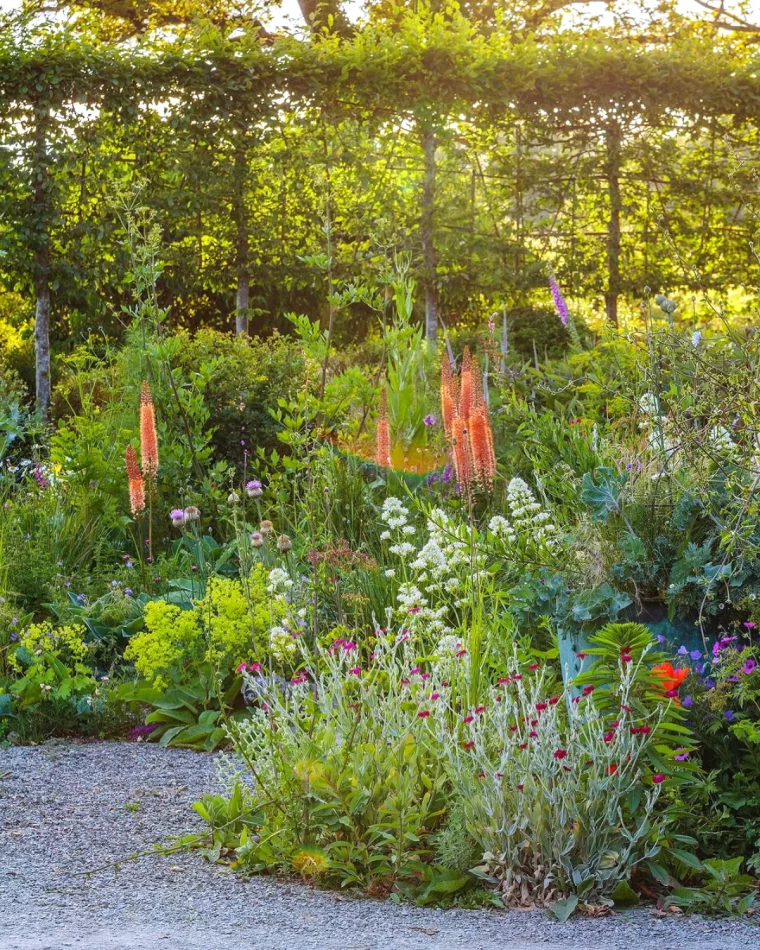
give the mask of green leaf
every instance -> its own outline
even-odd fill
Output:
[[[571,894],[566,898],[549,905],[547,909],[547,914],[562,923],[566,922],[575,911],[580,900],[576,894]]]
[[[673,848],[667,849],[668,853],[687,866],[697,871],[701,871],[704,869],[701,861],[694,855],[681,849]]]
[[[621,880],[610,894],[616,906],[631,906],[639,903],[639,896],[631,887],[627,881]]]

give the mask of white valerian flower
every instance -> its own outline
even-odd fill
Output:
[[[401,542],[401,543],[389,546],[389,551],[401,557],[405,557],[415,552],[415,548],[414,545],[408,542]]]
[[[391,578],[395,577],[395,569],[386,569],[384,573],[386,577]]]
[[[521,478],[513,478],[510,482],[507,489],[507,502],[510,508],[512,516],[512,528],[516,535],[549,549],[555,546],[556,542],[555,535],[556,529],[549,515],[536,500],[529,486]]]
[[[293,582],[285,570],[281,568],[273,568],[269,573],[269,584],[267,588],[269,593],[277,594],[281,594],[293,587]]]
[[[513,542],[516,538],[515,532],[507,518],[497,515],[490,519],[488,526],[490,532],[496,536],[504,539],[509,542]]]
[[[289,655],[296,653],[297,646],[296,642],[290,633],[283,626],[275,626],[270,629],[270,635],[269,639],[271,652],[277,659],[284,659]]]

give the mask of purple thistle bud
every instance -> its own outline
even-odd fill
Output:
[[[567,326],[569,318],[569,312],[567,306],[560,289],[553,275],[549,276],[549,284],[552,297],[555,307],[562,324]]]

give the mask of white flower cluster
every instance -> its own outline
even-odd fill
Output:
[[[508,519],[502,516],[498,515],[491,518],[488,527],[490,532],[497,537],[503,538],[508,543],[513,543],[518,539]]]
[[[296,653],[297,645],[296,641],[291,634],[283,626],[273,626],[270,630],[270,637],[269,637],[271,653],[278,659],[282,660]]]
[[[277,595],[282,595],[288,590],[293,587],[293,582],[286,571],[281,568],[273,568],[269,573],[269,584],[267,588],[268,592]]]
[[[512,517],[512,529],[515,534],[544,547],[553,548],[556,543],[556,526],[552,523],[550,514],[542,509],[541,505],[537,502],[529,486],[520,478],[516,477],[511,480],[507,489],[507,501]]]
[[[409,627],[422,625],[430,632],[445,633],[449,631],[446,621],[452,607],[460,607],[468,602],[464,596],[464,575],[476,580],[481,576],[482,556],[472,555],[466,526],[456,524],[442,509],[433,509],[427,521],[428,538],[419,550],[403,537],[416,533],[409,521],[409,512],[397,498],[388,498],[384,504],[381,516],[390,529],[381,535],[381,539],[395,541],[388,548],[389,552],[396,555],[405,562],[405,572],[413,581],[401,584],[397,598],[400,611]],[[386,576],[394,576],[397,569],[388,569]]]

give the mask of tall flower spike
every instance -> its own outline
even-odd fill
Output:
[[[473,473],[475,480],[482,489],[492,490],[495,471],[495,457],[493,447],[493,439],[488,410],[484,401],[479,375],[475,374],[473,381],[473,406],[468,424],[469,444],[472,462]]]
[[[473,407],[474,392],[473,371],[473,363],[470,349],[467,345],[464,350],[461,370],[458,415],[466,422],[468,421]]]
[[[451,431],[452,421],[456,412],[456,401],[455,384],[450,361],[447,356],[444,356],[441,367],[441,384],[440,388],[441,400],[441,414],[446,438],[451,438]]]
[[[455,416],[452,422],[452,452],[457,482],[463,495],[469,495],[472,481],[472,470],[467,424],[461,416]]]
[[[376,429],[376,462],[378,466],[389,468],[391,464],[390,453],[390,426],[388,414],[387,395],[385,388],[383,388],[380,397],[380,406]]]
[[[563,325],[567,326],[569,318],[569,311],[559,286],[553,272],[550,272],[549,279],[549,284],[552,297],[557,313]]]
[[[148,382],[144,381],[142,385],[140,401],[140,423],[142,470],[144,478],[150,482],[155,479],[158,471],[159,462],[158,453],[158,446],[155,421],[155,412],[150,388]]]
[[[134,447],[129,444],[126,449],[125,456],[130,502],[130,506],[132,513],[135,517],[145,509],[145,495],[143,478],[140,469]]]

